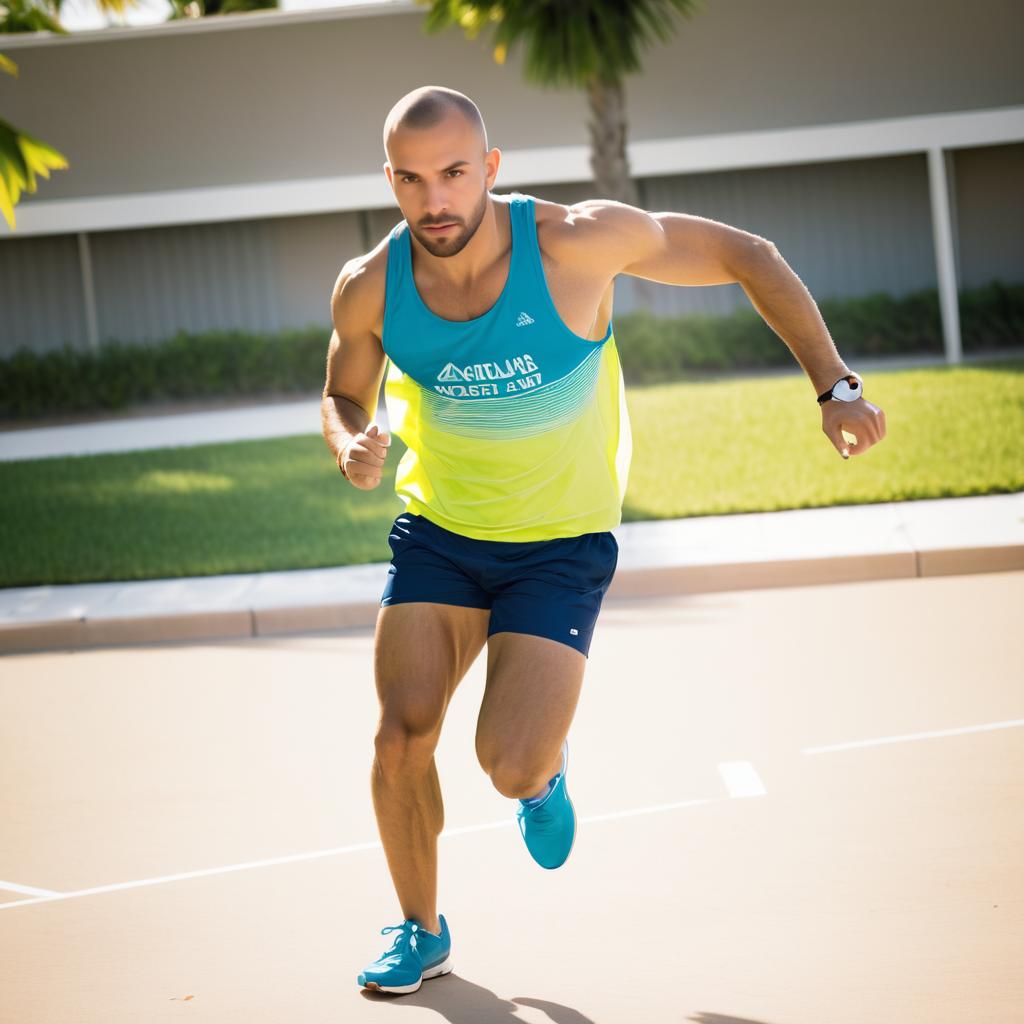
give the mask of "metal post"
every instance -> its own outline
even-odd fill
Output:
[[[937,272],[938,288],[946,361],[950,364],[961,364],[962,352],[958,300],[958,284],[953,223],[952,200],[950,192],[945,153],[941,147],[932,147],[927,151],[933,235]]]
[[[98,325],[89,241],[87,233],[79,231],[78,238],[79,257],[85,312],[87,336],[90,349],[95,351],[99,348]]]

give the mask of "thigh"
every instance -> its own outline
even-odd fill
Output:
[[[405,602],[382,607],[378,614],[375,636],[374,663],[376,687],[380,705],[378,732],[393,731],[406,736],[438,736],[449,703],[457,686],[485,645],[489,610],[427,602]]]
[[[538,543],[503,564],[497,563],[493,572],[492,605],[488,634],[521,633],[556,641],[571,648],[587,657],[603,599],[613,578],[618,562],[618,542],[610,530]]]
[[[476,742],[477,755],[484,770],[491,774],[505,766],[512,772],[529,775],[542,770],[554,762],[574,716],[581,690],[587,659],[583,653],[569,645],[536,635],[503,632],[493,635],[488,642],[487,679],[477,725]]]
[[[411,602],[475,608],[490,608],[491,598],[473,573],[466,539],[441,528],[424,517],[403,512],[393,522],[388,538],[392,556],[381,600],[382,607]]]

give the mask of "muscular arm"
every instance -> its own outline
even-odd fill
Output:
[[[785,342],[810,379],[816,396],[849,371],[835,346],[813,298],[772,242],[752,233],[700,216],[666,212],[652,213],[609,200],[591,200],[570,207],[570,220],[579,238],[578,250],[582,258],[607,261],[602,271],[613,275],[622,273],[666,284],[696,286],[738,283],[769,326]]]
[[[321,414],[323,435],[337,462],[347,444],[357,435],[364,432],[376,413],[379,391],[386,361],[381,342],[373,328],[378,318],[375,306],[378,297],[366,266],[357,260],[346,263],[335,285],[331,300],[333,331],[329,344]]]
[[[611,200],[592,200],[570,207],[560,235],[572,248],[574,258],[598,275],[613,277],[620,273],[675,285],[710,285],[738,282],[767,324],[784,341],[810,379],[815,395],[825,391],[840,377],[850,373],[835,346],[813,298],[770,240],[707,218],[675,213],[652,213]],[[853,403],[825,402],[821,409],[823,431],[844,459],[849,456],[846,434],[853,435],[856,454],[862,454],[885,436],[885,412],[862,397]]]

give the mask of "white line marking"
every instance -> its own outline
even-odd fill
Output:
[[[766,795],[766,790],[758,774],[751,763],[746,761],[735,761],[718,763],[718,770],[729,793],[731,798],[739,798]]]
[[[43,895],[29,899],[0,903],[0,911],[11,908],[155,885],[187,879],[345,854],[371,849],[382,849],[382,843],[378,840],[315,851],[234,864],[127,882],[111,884],[73,891]],[[579,818],[580,824],[611,820],[716,802],[727,798],[716,797],[694,799]],[[492,829],[518,827],[516,820],[506,818],[499,821],[444,830],[438,838],[444,838]]]
[[[1024,726],[1024,719],[1014,719],[978,725],[910,734],[905,734],[866,740],[855,741],[819,747],[803,748],[801,754],[815,754],[855,748],[941,737],[1000,729]]]
[[[668,810],[701,805],[714,802],[723,798],[698,798],[669,804],[655,805],[637,809],[610,813],[609,814],[580,818],[580,823],[588,823],[611,820],[649,813],[656,813]]]
[[[0,890],[5,890],[27,895],[49,896],[58,895],[55,891],[34,887],[22,885],[15,883],[0,880]]]

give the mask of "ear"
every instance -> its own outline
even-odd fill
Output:
[[[486,180],[486,184],[488,191],[492,189],[496,180],[501,158],[501,150],[494,146],[485,156],[485,166],[487,170]]]

